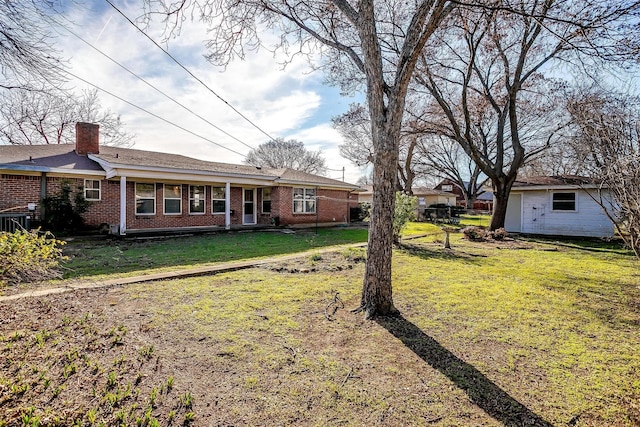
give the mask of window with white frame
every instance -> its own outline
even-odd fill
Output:
[[[316,190],[312,188],[294,188],[293,193],[293,213],[316,213]]]
[[[101,200],[101,180],[96,180],[84,179],[84,196],[86,200],[93,201],[97,201]]]
[[[576,211],[576,192],[554,192],[552,195],[552,211]]]
[[[447,192],[451,192],[453,189],[453,185],[449,184],[445,184],[441,186],[441,191]]]
[[[176,215],[181,214],[182,196],[182,185],[164,184],[164,215]]]
[[[189,185],[189,212],[192,214],[205,214],[205,185]]]
[[[155,202],[156,198],[155,183],[136,183],[135,186],[136,212],[137,215],[155,215]]]
[[[262,191],[262,212],[265,213],[270,213],[271,211],[271,188],[263,188]]]
[[[226,209],[226,187],[212,187],[212,213],[216,214],[217,213],[225,213]]]

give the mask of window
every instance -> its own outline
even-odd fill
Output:
[[[172,185],[164,184],[164,211],[165,215],[174,215],[181,214],[182,190],[182,185]]]
[[[101,200],[100,184],[100,180],[94,180],[84,179],[84,196],[86,200]]]
[[[225,213],[226,203],[226,192],[225,187],[212,187],[212,213]]]
[[[447,192],[451,192],[453,189],[453,185],[449,184],[446,184],[441,186],[441,191]]]
[[[205,210],[205,186],[197,186],[189,185],[189,212],[192,214],[204,214]]]
[[[155,215],[155,184],[141,183],[136,183],[135,186],[136,210],[136,214],[141,215]]]
[[[294,188],[293,197],[293,213],[316,213],[316,190],[308,188]]]
[[[263,188],[262,191],[262,212],[265,213],[270,213],[271,211],[271,188]]]
[[[552,196],[552,211],[576,211],[576,192],[566,193],[554,192]]]

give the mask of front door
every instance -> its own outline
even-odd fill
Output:
[[[244,189],[243,194],[243,225],[249,225],[256,223],[255,198],[256,199],[255,195],[256,191],[255,189]]]

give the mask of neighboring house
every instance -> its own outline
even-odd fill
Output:
[[[412,189],[413,195],[418,198],[418,203],[419,207],[425,207],[434,204],[440,204],[455,205],[456,198],[455,194],[431,189],[424,187],[417,187]],[[373,189],[371,185],[362,187],[364,191],[359,192],[359,203],[372,203],[373,193]]]
[[[42,199],[57,193],[63,182],[69,182],[74,190],[79,187],[87,200],[91,201],[88,211],[83,215],[86,225],[93,228],[108,227],[112,233],[123,235],[137,232],[152,231],[225,229],[257,225],[299,225],[349,223],[349,207],[358,204],[358,186],[320,176],[287,169],[269,169],[252,166],[210,162],[178,155],[99,145],[98,125],[78,123],[76,127],[76,144],[18,146],[14,145],[0,146],[0,212],[30,215],[41,221],[43,213]]]
[[[448,179],[445,179],[433,188],[437,190],[454,193],[456,196],[456,205],[466,207],[466,200],[462,189],[458,184],[453,181]],[[489,188],[487,190],[480,192],[473,204],[473,210],[488,211],[493,211],[493,193]],[[468,185],[468,182],[464,182],[465,186]]]
[[[418,205],[416,209],[416,217],[421,220],[424,216],[424,211],[428,206],[436,204],[452,206],[456,206],[456,195],[452,193],[436,190],[425,187],[414,187],[412,190],[413,196],[417,197],[418,201]],[[364,191],[359,192],[359,203],[372,203],[373,191],[373,187],[369,185],[363,187]]]
[[[520,179],[514,183],[508,201],[505,225],[506,231],[511,232],[548,235],[586,237],[609,237],[614,235],[614,226],[604,212],[601,206],[593,200],[592,196],[598,199],[598,186],[587,178],[572,176],[543,176]]]

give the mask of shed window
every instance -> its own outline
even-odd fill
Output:
[[[552,210],[557,211],[576,211],[576,192],[554,192],[552,198]]]
[[[155,215],[155,184],[141,183],[136,183],[135,186],[136,210],[136,214],[141,215]]]
[[[316,190],[312,188],[294,188],[293,195],[293,203],[294,201],[293,212],[296,213],[316,213]]]
[[[181,214],[182,190],[182,185],[172,185],[164,184],[164,213],[167,215],[172,215]]]
[[[97,201],[101,200],[101,193],[100,180],[96,180],[84,179],[84,196],[86,200]]]

